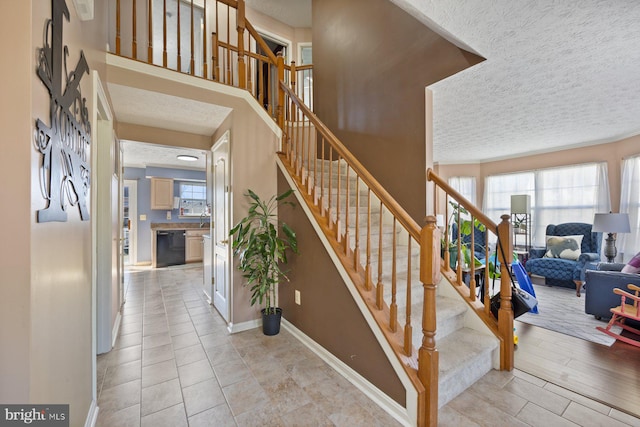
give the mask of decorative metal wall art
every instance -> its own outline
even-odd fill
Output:
[[[80,81],[84,75],[90,72],[83,51],[80,51],[80,57],[74,70],[67,72],[68,46],[62,44],[63,17],[70,21],[69,12],[65,0],[52,0],[52,18],[47,20],[44,29],[44,46],[38,49],[37,68],[36,73],[50,93],[50,128],[40,119],[36,119],[35,142],[36,148],[41,154],[40,180],[42,193],[47,202],[46,208],[37,211],[37,222],[67,221],[67,206],[78,206],[81,220],[85,221],[91,219],[87,205],[90,184],[90,163],[91,127],[85,98],[81,96]],[[65,86],[63,91],[62,84],[63,76]]]

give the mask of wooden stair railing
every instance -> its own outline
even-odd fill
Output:
[[[427,180],[434,183],[434,206],[445,206],[439,210],[448,219],[453,215],[453,222],[460,224],[465,210],[468,217],[464,220],[471,222],[470,249],[463,247],[461,232],[462,227],[457,227],[457,235],[451,237],[449,220],[441,243],[444,256],[442,270],[447,279],[500,341],[500,370],[512,370],[514,366],[513,313],[511,303],[511,288],[510,271],[512,248],[512,231],[509,215],[503,215],[498,226],[473,204],[466,199],[433,171],[430,167],[427,171]],[[491,264],[496,265],[496,258],[500,265],[500,304],[497,323],[490,309],[492,274]],[[461,261],[465,258],[465,252],[470,251],[469,259],[474,260],[473,253],[478,244],[482,247],[486,256],[484,266],[479,269],[481,273],[476,274],[476,263],[472,261],[466,268]],[[474,228],[481,225],[486,229],[485,242],[475,242]],[[455,269],[451,269],[449,249],[452,237],[455,242],[454,251],[457,261]],[[476,277],[483,274],[484,290],[478,301]],[[490,243],[492,234],[496,240],[496,249],[492,252]],[[463,279],[464,274],[468,275],[468,286]]]
[[[500,254],[502,278],[500,290],[502,302],[497,323],[490,313],[488,289],[479,302],[476,297],[474,266],[470,270],[470,288],[463,284],[461,267],[451,271],[448,257],[443,261],[440,256],[441,235],[434,216],[428,216],[424,228],[419,226],[312,112],[312,65],[286,65],[283,57],[274,55],[263,39],[245,17],[243,0],[204,0],[187,2],[190,27],[187,35],[181,30],[180,19],[176,18],[176,33],[169,34],[167,6],[178,4],[175,0],[162,0],[162,34],[153,34],[153,17],[153,2],[130,0],[132,7],[122,14],[121,0],[116,0],[115,54],[248,90],[278,123],[284,134],[280,160],[291,175],[363,298],[408,375],[418,394],[418,425],[437,426],[438,386],[438,353],[436,343],[436,286],[440,281],[441,272],[501,341],[501,369],[511,370],[513,366],[513,316],[510,303],[511,295],[505,262]],[[446,200],[455,200],[504,242],[504,253],[511,253],[510,225],[505,217],[498,227],[430,170],[427,175],[446,195]],[[147,17],[147,57],[139,57],[138,46],[144,44],[137,33],[138,16]],[[121,23],[124,17],[130,22],[130,42],[123,45]],[[183,44],[179,42],[183,36],[189,38],[188,67],[183,70]],[[204,16],[200,33],[194,24],[194,16]],[[176,52],[167,49],[168,39],[178,41]],[[212,23],[215,30],[207,44],[207,24]],[[154,60],[154,50],[159,46],[162,50],[161,61]],[[172,6],[176,16],[181,16],[180,8]],[[419,320],[412,309],[420,306]],[[414,328],[421,338],[415,345]],[[444,216],[449,216],[447,202]],[[458,260],[462,257],[458,245]],[[448,232],[443,239],[448,243]]]

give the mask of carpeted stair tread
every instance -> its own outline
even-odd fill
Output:
[[[436,338],[436,346],[440,355],[439,360],[439,407],[443,406],[487,373],[492,369],[492,353],[498,346],[498,340],[490,336],[482,334],[469,328],[462,328],[441,339]]]

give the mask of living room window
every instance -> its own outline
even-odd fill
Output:
[[[497,223],[501,215],[510,213],[510,195],[515,194],[531,194],[533,228],[532,233],[533,244],[537,246],[545,246],[545,232],[547,224],[556,224],[570,222],[592,223],[595,212],[609,212],[610,208],[609,190],[607,178],[607,166],[605,162],[598,162],[509,174],[486,177],[484,212]]]
[[[629,261],[640,249],[640,156],[635,156],[623,160],[622,167],[622,174],[620,212],[629,214],[629,219],[631,228],[631,232],[627,234],[619,234],[617,238],[618,240],[618,248],[622,255],[622,260],[625,262]]]
[[[476,205],[476,181],[475,177],[471,176],[456,176],[448,178],[448,184],[474,205]]]
[[[483,208],[483,212],[497,224],[501,222],[501,215],[510,214],[511,195],[530,195],[533,205],[535,188],[535,176],[534,172],[523,172],[500,175],[490,176],[485,179],[485,186]]]

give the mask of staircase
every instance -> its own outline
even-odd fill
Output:
[[[316,170],[324,171],[324,179],[317,179],[314,193],[325,196],[324,208],[328,210],[334,221],[338,217],[337,213],[349,211],[348,229],[342,220],[338,226],[341,235],[349,238],[348,246],[352,252],[356,247],[356,233],[358,233],[359,253],[362,267],[366,272],[367,248],[367,227],[362,227],[356,232],[356,215],[360,224],[367,224],[367,218],[371,216],[369,253],[383,255],[369,256],[371,281],[375,285],[379,282],[384,285],[384,301],[387,307],[391,306],[392,299],[393,259],[396,263],[395,278],[398,283],[407,283],[408,277],[412,296],[411,317],[418,320],[422,318],[422,300],[423,286],[420,280],[419,261],[419,252],[415,243],[409,264],[407,235],[398,228],[394,231],[388,224],[394,221],[389,213],[380,215],[380,202],[374,195],[371,200],[371,209],[367,211],[369,189],[357,180],[356,175],[344,161],[316,160]],[[437,332],[437,346],[440,354],[438,390],[438,407],[442,407],[490,371],[497,356],[498,343],[496,339],[465,326],[465,316],[470,315],[467,304],[455,295],[445,295],[440,289],[451,286],[444,277],[438,287],[436,306]],[[396,293],[399,326],[406,325],[406,287],[399,287]],[[415,350],[422,344],[422,331],[418,328],[413,328],[412,341]],[[396,241],[396,257],[392,255],[394,236]],[[380,258],[382,262],[380,280],[378,276]],[[338,182],[342,185],[339,193],[335,190]],[[360,207],[356,214],[356,202]]]
[[[447,260],[441,266],[439,232],[435,226],[435,212],[449,216],[448,206],[450,199],[463,206],[504,244],[501,253],[511,253],[512,234],[508,220],[496,225],[431,171],[427,170],[427,179],[444,202],[438,205],[436,196],[433,203],[436,208],[422,229],[316,116],[304,94],[310,92],[312,65],[285,64],[283,56],[276,57],[245,16],[245,0],[210,0],[203,3],[204,22],[201,52],[194,51],[194,29],[190,28],[191,49],[182,55],[190,58],[191,67],[183,71],[179,64],[176,71],[248,91],[277,123],[283,134],[280,163],[292,179],[327,241],[373,316],[377,327],[402,365],[407,394],[406,411],[412,424],[436,426],[438,409],[495,367],[504,370],[513,370],[513,315],[510,302],[511,293],[506,262],[502,262],[500,289],[502,300],[497,322],[490,312],[488,293],[477,299],[474,287],[468,288],[461,280],[462,270],[452,271]],[[163,63],[154,63],[154,45],[138,46],[136,16],[146,17],[146,31],[152,35],[162,26],[162,36],[180,38],[180,34],[167,34],[167,13],[163,14],[162,25],[154,25],[146,9],[146,2],[134,2],[121,11],[120,1],[116,0],[115,54],[167,68],[167,56],[180,58],[181,53],[163,49]],[[121,18],[127,18],[126,31],[121,31]],[[207,22],[214,23],[215,31],[207,30]],[[195,67],[197,58],[202,58],[200,66]],[[192,16],[195,5],[190,2]],[[481,242],[488,250],[488,242]]]

